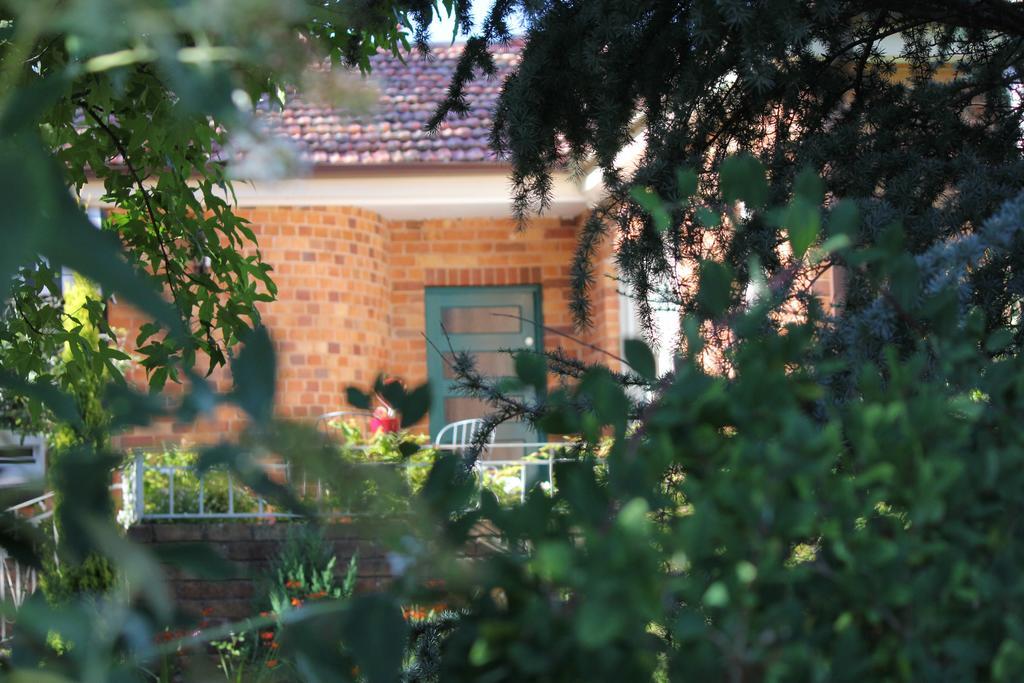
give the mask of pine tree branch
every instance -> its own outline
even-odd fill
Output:
[[[981,0],[977,2],[971,2],[967,0],[866,0],[861,9],[889,11],[895,14],[942,25],[997,32],[1002,34],[1024,37],[1024,3],[1012,0]]]

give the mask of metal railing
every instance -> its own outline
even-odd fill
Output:
[[[293,513],[278,510],[265,499],[251,492],[229,472],[214,469],[200,475],[191,464],[160,464],[147,462],[147,452],[137,451],[129,472],[125,474],[124,506],[133,513],[127,523],[162,520],[234,519],[241,520],[265,520],[295,517]],[[528,491],[538,484],[544,489],[554,485],[556,462],[580,462],[574,459],[536,456],[537,450],[566,448],[565,442],[536,442],[532,443],[493,443],[474,465],[480,485],[501,490],[499,498],[524,500]],[[288,485],[302,498],[318,504],[331,501],[332,493],[323,481],[293,475],[293,469],[286,463],[266,463],[262,466],[272,479]],[[401,467],[409,477],[415,470],[432,467],[433,461],[400,461],[368,461],[355,464],[359,467]],[[492,456],[501,449],[532,453],[529,457],[498,459]],[[335,508],[326,511],[334,515],[359,515],[360,510]],[[433,451],[464,451],[464,445],[432,446]],[[370,446],[347,446],[348,450],[369,450]],[[216,490],[215,500],[211,500],[211,488]],[[160,478],[154,487],[153,472]]]
[[[9,602],[16,610],[37,590],[39,582],[38,572],[34,568],[22,566],[4,549],[0,547],[0,602]],[[40,526],[45,522],[50,521],[50,530],[54,543],[54,563],[58,562],[56,551],[58,531],[54,515],[55,492],[51,491],[8,508],[6,512],[21,517],[34,526]],[[11,636],[12,619],[5,615],[0,615],[0,643],[7,641]],[[117,483],[110,486],[110,491],[123,490],[123,483]]]
[[[23,566],[12,558],[6,550],[0,548],[0,601],[9,603],[17,610],[23,603],[38,587],[38,574],[34,568]],[[54,493],[51,491],[6,509],[6,512],[26,518],[29,523],[38,526],[48,519],[52,521],[53,511]],[[0,617],[0,642],[6,641],[10,636],[10,629],[14,622],[5,615]],[[56,526],[52,525],[53,534],[56,539]]]

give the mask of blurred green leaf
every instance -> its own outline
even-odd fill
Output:
[[[546,359],[542,354],[526,350],[514,353],[514,361],[516,376],[525,384],[534,387],[541,392],[546,385],[547,366]]]
[[[164,574],[157,560],[145,549],[122,536],[118,528],[110,521],[94,518],[84,520],[90,539],[101,554],[114,560],[119,571],[127,583],[130,592],[141,597],[157,617],[166,623],[170,621],[173,611],[172,597],[164,578]]]
[[[742,201],[751,209],[761,208],[767,203],[769,195],[769,189],[765,176],[764,168],[760,161],[747,152],[728,157],[723,161],[720,170],[720,182],[723,199],[728,203]]]
[[[630,195],[644,211],[650,215],[658,232],[663,233],[669,229],[671,222],[671,216],[664,202],[658,194],[649,188],[639,187],[633,187],[630,191]]]
[[[621,613],[618,609],[600,600],[600,599],[586,599],[575,620],[576,633],[581,645],[586,648],[595,649],[603,647],[616,637],[623,625]]]
[[[157,545],[153,551],[155,559],[162,564],[171,566],[194,578],[217,581],[240,578],[239,566],[227,560],[213,550],[211,546],[199,543],[174,543]]]
[[[794,198],[787,208],[785,215],[784,222],[795,259],[801,259],[819,235],[821,227],[821,216],[819,208],[799,196]]]
[[[710,228],[714,228],[719,226],[721,222],[721,216],[707,207],[702,206],[697,209],[696,216],[699,223],[705,227]]]
[[[369,410],[371,407],[371,399],[369,395],[355,387],[346,387],[346,398],[349,405],[362,410]]]
[[[274,404],[276,376],[276,360],[272,343],[268,332],[265,327],[259,326],[252,330],[243,338],[244,346],[232,364],[232,375],[234,382],[233,398],[244,411],[257,423],[266,423],[272,418]]]
[[[860,221],[859,208],[855,202],[847,199],[843,199],[836,203],[831,209],[829,213],[828,226],[828,234],[831,236],[846,235],[853,241]]]
[[[44,548],[44,538],[36,526],[10,512],[1,512],[0,517],[0,547],[22,566],[40,569]]]
[[[617,435],[625,435],[629,402],[620,384],[615,380],[607,369],[601,366],[597,366],[588,370],[580,381],[579,391],[593,406],[594,410],[602,425],[611,425]]]
[[[402,403],[398,406],[401,414],[401,426],[404,428],[411,427],[421,420],[427,413],[430,407],[430,388],[428,383],[424,383],[413,390],[403,397]]]
[[[13,393],[36,400],[51,410],[57,419],[76,426],[82,422],[74,398],[51,383],[43,380],[29,381],[16,374],[0,369],[0,386]]]
[[[794,182],[794,194],[802,199],[810,205],[817,206],[823,202],[825,197],[825,185],[820,175],[810,168],[805,168],[798,173]]]
[[[715,582],[707,589],[703,596],[702,601],[706,606],[714,608],[721,608],[728,605],[730,598],[728,589],[724,583],[720,582]]]
[[[347,649],[352,653],[368,683],[392,683],[398,679],[408,637],[408,625],[403,618],[401,610],[392,598],[382,595],[365,595],[354,598],[344,616],[342,631]]]
[[[676,174],[676,178],[679,195],[681,200],[685,200],[691,198],[696,194],[698,186],[698,175],[693,169],[677,169]]]
[[[730,303],[731,297],[732,273],[728,266],[718,262],[709,260],[703,260],[700,265],[699,286],[697,301],[704,313],[711,318],[720,316],[726,311]]]
[[[403,385],[399,381],[391,380],[387,380],[382,376],[378,376],[375,381],[374,388],[376,393],[383,397],[386,402],[394,408],[400,410],[406,399],[406,391]]]
[[[627,339],[623,341],[625,357],[630,366],[643,378],[652,381],[657,379],[656,361],[653,353],[648,345],[642,339]]]
[[[281,505],[289,511],[302,516],[307,516],[309,512],[303,502],[299,500],[291,489],[271,479],[264,468],[254,458],[251,452],[239,445],[228,442],[222,442],[212,446],[200,449],[196,469],[201,474],[218,467],[230,469],[238,478],[240,482],[249,488],[257,495],[268,499]],[[269,434],[271,438],[275,431],[272,427]]]
[[[1011,330],[1004,328],[1000,328],[992,332],[992,333],[985,342],[985,350],[991,353],[998,353],[1007,349],[1014,342],[1014,336]]]

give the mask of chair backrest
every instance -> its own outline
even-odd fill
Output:
[[[435,447],[450,447],[461,448],[470,446],[476,435],[483,427],[484,421],[479,418],[472,418],[447,424],[439,431],[434,441]],[[488,436],[488,444],[494,444],[496,434],[493,429]]]

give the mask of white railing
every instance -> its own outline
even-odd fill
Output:
[[[0,548],[0,602],[8,602],[17,610],[23,603],[38,587],[38,575],[34,568],[22,566],[11,557],[6,550]],[[37,526],[53,517],[53,504],[54,494],[52,491],[9,508],[5,511],[24,518],[30,523]],[[6,641],[10,636],[10,630],[13,622],[4,614],[0,619],[0,642]],[[56,537],[56,526],[51,529]]]
[[[10,557],[6,551],[0,549],[0,601],[9,602],[15,610],[19,609],[25,600],[34,593],[38,586],[38,576],[35,569],[23,566]],[[0,642],[8,640],[11,635],[10,631],[14,622],[5,615],[0,616]]]
[[[200,475],[192,465],[169,465],[149,463],[145,452],[137,451],[132,465],[125,474],[124,509],[131,512],[130,519],[121,520],[126,524],[158,520],[235,519],[259,519],[290,518],[296,515],[276,509],[263,498],[255,495],[238,482],[230,472],[212,470]],[[534,453],[541,449],[559,449],[568,446],[565,442],[537,442],[533,443],[494,443],[487,447],[484,457],[476,461],[474,468],[482,485],[500,489],[505,499],[516,496],[522,502],[530,488],[537,484],[546,488],[553,485],[555,463],[579,461],[564,458],[531,456],[527,458],[494,459],[495,450],[503,449]],[[281,463],[267,463],[262,466],[271,478],[288,485],[301,497],[320,503],[330,498],[328,487],[322,481],[293,477],[291,466]],[[407,474],[416,469],[432,467],[433,462],[400,461],[365,461],[357,466],[403,468]],[[359,511],[348,509],[330,509],[332,515],[358,515]],[[467,449],[461,446],[434,446],[434,451],[461,451]],[[152,484],[152,476],[147,490],[147,474],[156,472],[161,479],[157,489]],[[212,505],[209,495],[214,482],[220,499]],[[153,496],[158,493],[161,500],[159,509],[153,510]],[[346,446],[350,450],[369,450],[369,446]],[[147,493],[151,504],[147,507]]]
[[[21,566],[5,549],[0,548],[0,603],[8,602],[17,610],[38,587],[38,573],[34,568]],[[13,514],[24,519],[29,523],[38,527],[48,520],[54,544],[54,561],[57,562],[56,547],[58,532],[54,517],[54,492],[50,491],[6,509],[7,513]],[[14,620],[5,615],[0,615],[0,644],[10,638]],[[110,486],[110,491],[123,490],[123,485],[119,483]]]

